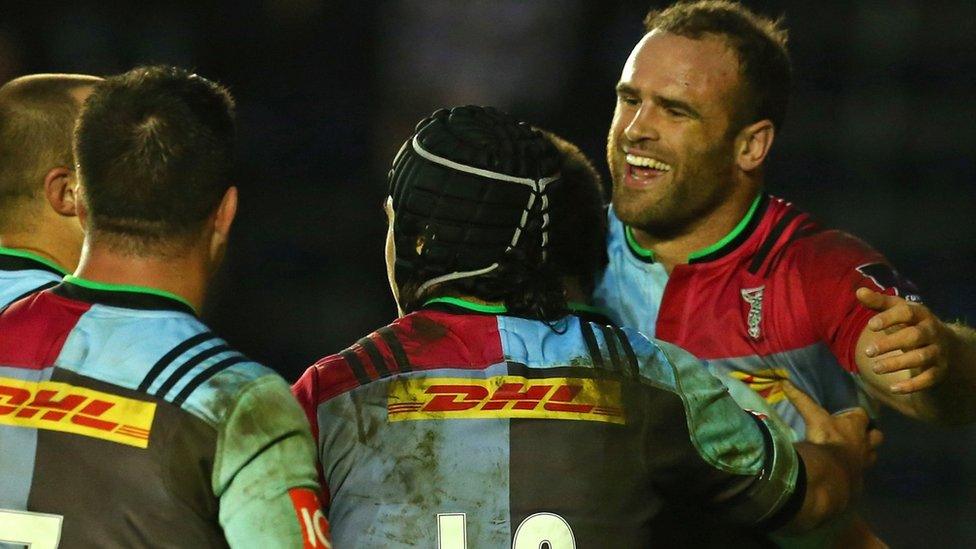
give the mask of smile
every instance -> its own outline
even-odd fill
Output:
[[[632,154],[626,154],[626,162],[632,166],[642,168],[650,168],[658,171],[667,172],[671,171],[672,167],[668,164],[659,160],[649,157],[640,156]]]

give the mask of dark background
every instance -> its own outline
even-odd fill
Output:
[[[383,265],[385,175],[392,157],[417,120],[440,106],[470,103],[495,105],[579,143],[606,174],[603,149],[614,103],[613,87],[628,53],[641,35],[641,21],[650,3],[570,0],[400,1],[227,0],[215,2],[0,2],[0,82],[32,72],[79,72],[108,75],[148,61],[180,64],[228,85],[238,100],[240,159],[236,176],[242,201],[231,250],[204,315],[234,345],[293,380],[313,360],[339,350],[395,316]],[[976,322],[976,221],[976,100],[976,3],[969,1],[894,1],[798,2],[744,2],[764,14],[786,17],[797,78],[790,114],[769,161],[769,187],[827,223],[856,233],[879,249],[920,286],[929,304],[944,318]],[[878,466],[870,475],[864,512],[892,547],[976,546],[976,429],[931,428],[888,414],[881,420],[888,438]]]

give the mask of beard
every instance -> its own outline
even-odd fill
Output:
[[[734,190],[734,164],[731,160],[732,143],[723,143],[709,149],[694,152],[686,158],[693,158],[695,162],[681,161],[671,171],[660,177],[665,179],[659,182],[660,188],[636,189],[625,186],[624,179],[628,167],[624,154],[613,138],[608,141],[608,161],[613,182],[613,207],[618,218],[625,224],[641,231],[658,240],[669,240],[691,232],[728,198]]]

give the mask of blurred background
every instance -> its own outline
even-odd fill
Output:
[[[614,104],[613,87],[628,54],[641,35],[641,20],[649,7],[667,2],[555,0],[402,0],[380,1],[264,0],[100,2],[77,0],[70,2],[0,2],[0,82],[32,72],[118,73],[140,63],[161,62],[185,66],[228,85],[238,100],[241,206],[229,257],[204,315],[229,342],[293,380],[317,358],[338,351],[393,318],[396,309],[388,291],[383,262],[385,176],[393,156],[419,118],[442,106],[473,103],[495,105],[578,143],[606,174],[603,148]],[[763,14],[787,18],[797,82],[784,132],[778,134],[768,171],[769,189],[814,214],[826,224],[846,229],[873,244],[919,285],[930,306],[944,318],[976,322],[976,49],[976,4],[970,0],[969,1],[743,2]],[[927,427],[887,414],[880,421],[888,438],[877,468],[871,473],[864,508],[870,522],[893,547],[976,547],[976,428],[946,429]]]

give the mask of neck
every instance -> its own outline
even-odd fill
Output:
[[[143,286],[165,291],[177,295],[185,300],[197,311],[201,310],[209,278],[204,261],[191,249],[182,254],[161,256],[145,255],[133,255],[119,252],[105,245],[93,245],[86,241],[78,268],[74,274],[81,278],[101,283]]]
[[[62,268],[65,272],[69,272],[78,265],[78,256],[77,243],[73,246],[62,239],[52,238],[47,238],[40,231],[27,233],[0,233],[0,247],[15,249],[29,252],[48,260]]]
[[[640,247],[654,251],[654,259],[664,265],[669,274],[676,265],[688,263],[689,255],[707,248],[719,242],[733,231],[748,213],[760,191],[760,187],[749,185],[738,185],[736,191],[711,211],[693,220],[686,229],[677,234],[663,237],[646,232],[635,227],[631,228],[635,240]]]

